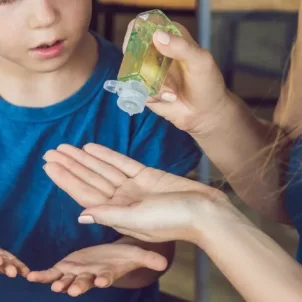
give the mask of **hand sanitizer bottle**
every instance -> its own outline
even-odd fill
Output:
[[[173,60],[164,56],[155,48],[153,41],[153,34],[158,30],[164,31],[176,35],[181,36],[181,32],[177,28],[161,10],[152,10],[138,15],[135,21],[134,25],[125,53],[119,72],[117,81],[111,80],[105,82],[104,87],[107,91],[118,94],[118,106],[130,115],[142,113],[146,104],[148,97],[158,94],[165,79],[170,66]]]

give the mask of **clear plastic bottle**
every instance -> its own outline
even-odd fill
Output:
[[[158,30],[168,32],[180,36],[181,34],[177,28],[161,10],[152,10],[138,15],[134,24],[120,69],[117,81],[109,81],[105,82],[104,87],[106,90],[119,95],[118,106],[131,115],[143,112],[148,97],[155,95],[159,92],[172,62],[172,59],[163,56],[155,47],[153,43],[153,34]]]

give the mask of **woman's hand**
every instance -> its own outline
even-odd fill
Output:
[[[32,272],[28,275],[27,279],[31,282],[46,283],[52,283],[51,289],[57,293],[66,292],[71,296],[76,297],[86,292],[94,287],[105,288],[114,285],[115,282],[129,273],[141,268],[146,268],[158,271],[162,271],[166,269],[167,263],[166,259],[161,255],[154,252],[144,250],[136,246],[125,244],[117,244],[109,244],[87,248],[73,253],[68,256],[48,270]]]
[[[222,75],[215,62],[211,54],[205,50],[200,48],[185,28],[179,24],[174,24],[179,28],[182,33],[182,38],[163,32],[155,32],[153,41],[156,47],[162,54],[175,60],[170,69],[164,85],[159,95],[149,100],[148,105],[151,110],[173,123],[177,127],[192,134],[203,134],[211,128],[219,119],[220,114],[222,114],[225,103],[228,102],[228,95]],[[126,48],[134,23],[132,20],[128,28],[124,43],[124,49]]]
[[[147,167],[125,156],[104,147],[94,144],[85,145],[83,150],[67,145],[60,145],[57,150],[48,151],[44,157],[47,163],[44,168],[49,177],[61,188],[80,204],[87,209],[78,220],[82,223],[91,223],[95,222],[113,227],[119,232],[145,241],[158,242],[173,240],[182,240],[195,241],[195,237],[199,237],[199,222],[205,227],[210,223],[214,225],[217,205],[224,207],[228,207],[227,197],[220,191],[208,186],[180,177]],[[218,219],[224,219],[222,214]]]
[[[87,204],[94,207],[85,210],[79,222],[88,223],[99,222],[113,227],[125,234],[148,241],[164,241],[177,239],[188,240],[201,247],[247,301],[300,301],[302,276],[301,265],[297,263],[270,238],[263,233],[234,207],[230,203],[224,194],[212,188],[156,170],[150,169],[124,156],[98,145],[89,144],[82,150],[66,145],[59,147],[59,151],[52,151],[46,154],[46,172],[61,188],[82,204]],[[86,262],[89,258],[100,261],[100,257],[96,258],[85,256]],[[57,279],[64,275],[57,272]],[[82,290],[88,289],[84,283]],[[65,286],[60,282],[60,289]],[[91,280],[88,287],[93,285]]]
[[[284,204],[281,199],[283,167],[280,163],[287,162],[288,136],[280,133],[272,123],[264,123],[256,118],[253,113],[240,98],[232,94],[225,86],[223,78],[210,53],[200,48],[194,41],[188,32],[183,26],[176,24],[182,33],[182,38],[162,32],[155,32],[153,39],[154,43],[159,52],[168,57],[175,59],[167,76],[165,84],[158,96],[149,100],[148,105],[152,111],[170,121],[177,127],[188,132],[197,142],[213,163],[222,173],[240,198],[250,206],[271,219],[289,223],[288,217],[284,210]],[[290,112],[284,116],[294,123],[293,119],[300,121],[299,110],[294,110],[294,117]],[[129,27],[125,40],[126,45],[133,25],[133,21]],[[279,119],[278,124],[288,127],[287,121]],[[300,102],[299,94],[296,93],[296,100]],[[300,85],[299,75],[295,84]],[[297,136],[298,131],[294,131],[293,135]],[[275,148],[277,140],[280,144]]]

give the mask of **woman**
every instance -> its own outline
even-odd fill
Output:
[[[86,209],[79,218],[79,222],[85,224],[98,223],[110,226],[122,233],[145,241],[156,242],[175,240],[186,240],[194,243],[204,250],[247,301],[302,301],[302,267],[270,238],[263,233],[236,209],[222,192],[208,186],[143,166],[143,165],[113,151],[97,145],[90,144],[80,150],[66,144],[46,153],[44,169],[57,185],[64,190]],[[154,43],[161,53],[177,60],[159,97],[149,101],[149,108],[173,123],[177,127],[191,134],[225,176],[239,196],[249,205],[273,220],[294,223],[298,231],[302,231],[300,196],[302,196],[302,173],[294,163],[302,157],[302,152],[299,148],[300,140],[295,141],[301,132],[297,124],[293,127],[291,122],[297,120],[295,114],[301,112],[301,102],[299,102],[299,84],[295,76],[302,67],[299,56],[302,40],[302,21],[300,17],[298,37],[292,66],[288,82],[284,87],[274,124],[269,124],[256,119],[245,105],[225,88],[222,76],[210,55],[198,47],[183,27],[184,39],[158,32],[154,35]],[[286,189],[288,211],[286,212],[281,193],[284,182],[284,162],[289,157],[288,147],[291,143],[293,151],[289,166],[290,174],[295,175]],[[286,109],[285,103],[295,107],[291,112]],[[114,281],[113,274],[107,278]]]

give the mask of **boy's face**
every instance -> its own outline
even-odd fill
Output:
[[[57,70],[69,60],[82,43],[87,34],[92,12],[92,0],[0,0],[0,64],[12,64],[10,66],[20,66],[28,70],[39,72],[49,72]]]

